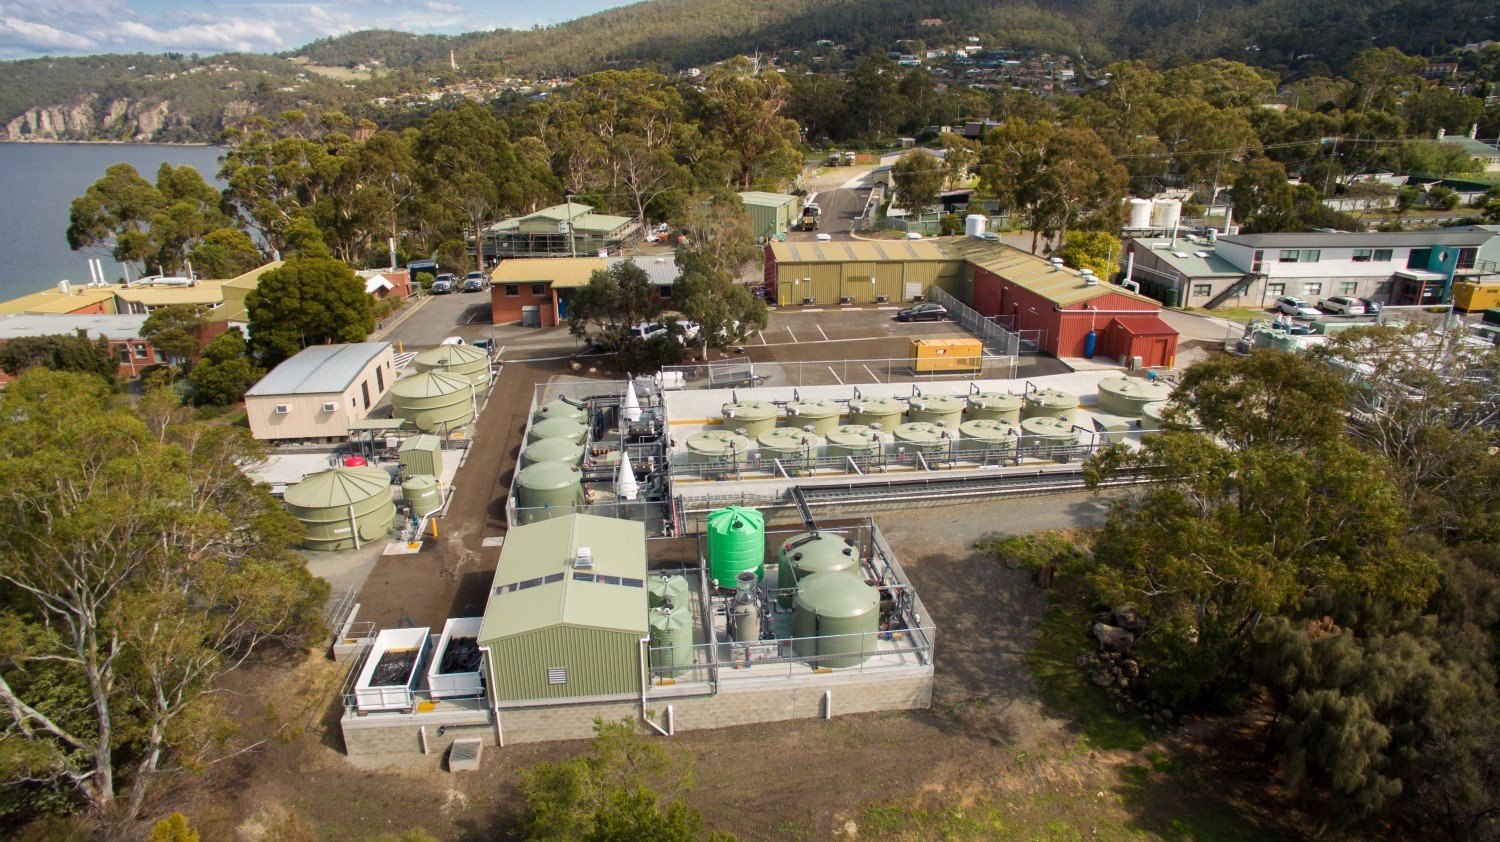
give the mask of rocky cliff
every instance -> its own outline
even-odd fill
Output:
[[[104,101],[97,95],[91,95],[81,101],[68,105],[54,105],[29,108],[5,124],[0,140],[14,141],[37,140],[90,140],[145,141],[181,138],[163,138],[164,130],[186,130],[191,135],[193,127],[186,118],[174,112],[170,100],[135,100],[123,98]],[[249,103],[243,103],[235,110],[241,117],[250,110]],[[216,131],[220,126],[204,127],[210,132]]]

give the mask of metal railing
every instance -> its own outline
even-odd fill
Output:
[[[915,372],[911,358],[762,362],[749,363],[736,361],[665,367],[664,371],[680,374],[684,388],[701,389],[759,386],[764,387],[794,387],[823,385],[928,383],[960,380],[992,380],[1015,379],[1019,362],[1014,356],[987,354],[975,358],[976,367],[966,371]]]
[[[985,316],[947,292],[934,285],[927,292],[928,299],[944,306],[955,321],[962,327],[979,338],[992,353],[1013,358],[1021,354],[1037,353],[1039,349],[1039,332],[1031,332],[1038,335],[1027,337],[1024,332],[1011,329],[996,318]]]
[[[743,669],[749,671],[749,677],[762,678],[806,676],[823,669],[842,674],[931,668],[934,628],[920,627],[914,629],[902,628],[865,633],[796,638],[791,637],[745,643],[724,641],[681,647],[648,647],[648,675],[651,686],[647,695],[683,685],[707,685],[715,681],[715,670],[720,691],[734,681],[725,677]],[[804,652],[833,651],[828,654],[798,654],[798,649]]]

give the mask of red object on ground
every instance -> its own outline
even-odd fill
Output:
[[[348,456],[343,459],[343,465],[346,467],[359,467],[366,466],[368,463],[366,458],[362,456]]]

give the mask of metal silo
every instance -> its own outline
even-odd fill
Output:
[[[814,432],[821,436],[826,436],[828,432],[838,425],[839,418],[843,408],[835,401],[824,399],[790,401],[786,407],[787,427],[799,427],[811,426]]]
[[[793,536],[782,543],[777,553],[777,588],[783,592],[777,598],[783,608],[791,608],[793,599],[791,592],[803,580],[817,573],[849,572],[858,576],[860,558],[856,547],[838,534],[829,532],[808,532]]]
[[[870,426],[878,423],[882,430],[889,431],[899,424],[905,408],[902,402],[893,397],[858,397],[849,401],[849,424]]]
[[[423,432],[446,431],[459,427],[473,420],[476,408],[474,388],[470,382],[462,377],[435,371],[404,378],[396,382],[391,389],[394,417],[411,420]]]
[[[563,438],[575,444],[582,444],[588,432],[588,426],[576,420],[565,418],[552,418],[534,423],[528,432],[528,442],[535,442],[549,438]]]
[[[579,465],[582,461],[585,450],[582,446],[565,437],[551,437],[537,440],[525,446],[519,455],[519,465],[523,469],[539,462],[552,461],[561,462],[571,465]]]
[[[765,534],[764,517],[759,510],[734,506],[730,506],[710,513],[707,519],[706,550],[710,577],[718,588],[733,588],[736,576],[742,572],[753,572],[758,580],[764,577]]]
[[[404,480],[401,487],[404,499],[410,507],[413,514],[419,517],[433,513],[441,507],[442,497],[440,488],[435,478],[427,475],[413,475]]]
[[[1169,399],[1173,390],[1169,384],[1161,381],[1150,381],[1139,378],[1112,378],[1099,381],[1098,386],[1098,408],[1102,412],[1129,417],[1141,417],[1149,404],[1163,402]]]
[[[725,431],[741,433],[749,438],[755,438],[761,433],[775,427],[777,416],[777,407],[770,402],[754,400],[746,400],[733,403],[725,403],[722,409]]]
[[[1070,423],[1074,422],[1080,401],[1077,396],[1051,388],[1025,394],[1025,407],[1023,413],[1023,419],[1041,418],[1046,417],[1063,419]]]
[[[388,533],[395,516],[390,475],[381,469],[368,467],[336,467],[309,477],[287,488],[284,497],[286,508],[305,525],[307,536],[303,544],[307,549],[328,551],[354,548],[365,542],[376,540]]]
[[[413,360],[414,367],[420,372],[441,372],[461,377],[467,381],[479,386],[487,385],[490,376],[489,357],[485,351],[470,345],[445,345],[419,353]]]
[[[799,583],[793,603],[793,648],[798,656],[811,659],[814,667],[836,668],[857,666],[876,651],[879,620],[879,591],[860,578],[843,572],[812,574]]]
[[[557,462],[538,462],[520,471],[516,476],[517,504],[522,510],[519,514],[522,525],[572,514],[574,506],[583,504],[582,473],[578,466]]]
[[[968,395],[965,420],[1002,420],[1012,422],[1019,422],[1023,403],[1022,397],[1011,393],[989,392],[982,392]]]
[[[910,422],[945,423],[948,427],[957,429],[961,421],[966,404],[965,398],[957,396],[924,396],[915,398],[909,402],[907,416]]]

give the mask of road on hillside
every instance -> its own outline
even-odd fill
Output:
[[[821,210],[820,227],[818,232],[791,231],[788,235],[789,241],[812,241],[818,233],[830,234],[834,240],[848,240],[855,221],[862,212],[870,194],[869,188],[836,188],[817,192],[816,201]]]

